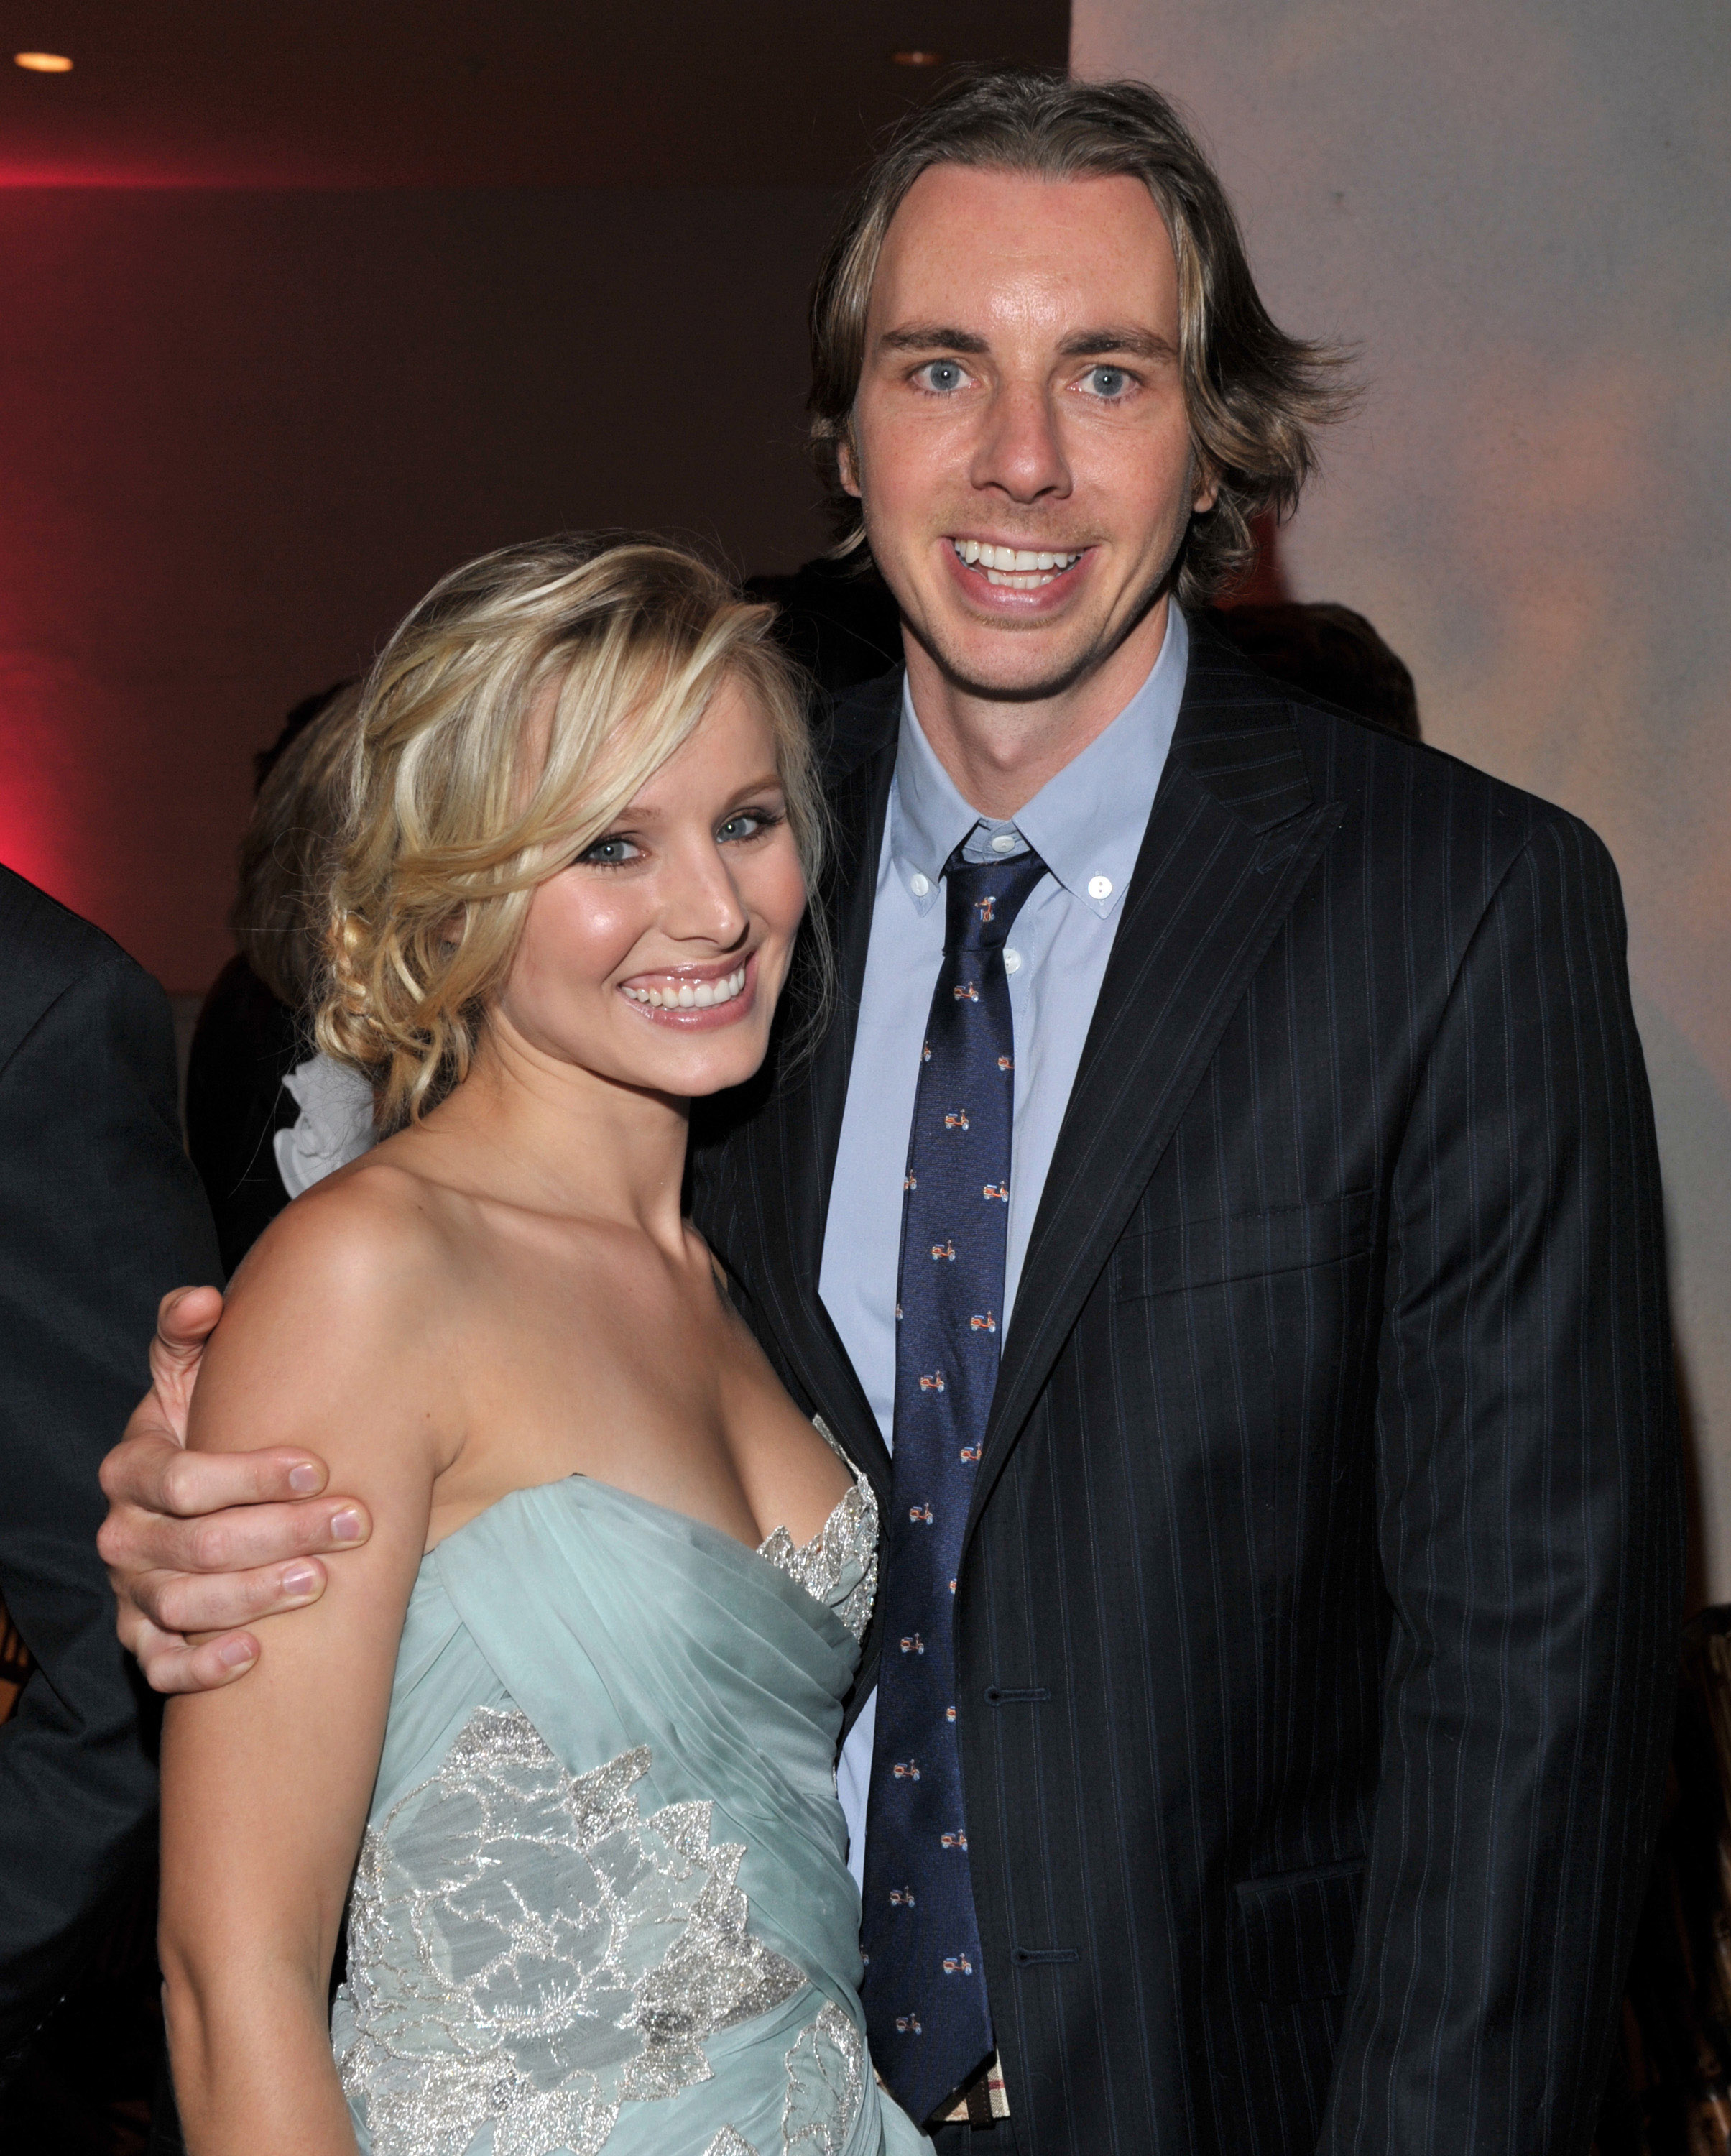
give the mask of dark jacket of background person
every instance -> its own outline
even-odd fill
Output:
[[[187,1089],[187,1144],[214,1214],[225,1273],[232,1273],[264,1228],[289,1202],[273,1148],[274,1132],[295,1123],[300,1108],[282,1080],[313,1051],[304,1015],[319,958],[322,919],[316,917],[325,858],[341,818],[341,762],[358,698],[355,684],[342,684],[305,700],[290,711],[276,741],[255,759],[259,793],[240,850],[238,891],[229,921],[240,951],[219,973],[201,1009],[191,1050]]]
[[[1362,614],[1336,602],[1275,601],[1210,610],[1207,619],[1253,665],[1283,684],[1298,687],[1311,697],[1419,740],[1421,731],[1415,682],[1408,667]]]
[[[1618,879],[1603,846],[1577,819],[1450,757],[1314,703],[1260,674],[1198,618],[1182,708],[1027,1250],[958,1574],[956,1697],[973,1885],[1017,2148],[1027,2156],[1326,2156],[1469,2147],[1479,2156],[1586,2156],[1660,1811],[1676,1684],[1683,1564],[1682,1494],[1654,1125],[1627,988]],[[873,1414],[817,1290],[902,696],[899,673],[842,700],[831,754],[839,1014],[811,1061],[711,1103],[695,1127],[693,1213],[794,1398],[825,1416],[889,1505],[891,1466]],[[868,1637],[855,1702],[874,1681],[878,1642]]]
[[[831,697],[882,676],[886,669],[899,665],[901,650],[900,617],[897,603],[869,557],[860,553],[843,559],[820,555],[787,575],[757,575],[745,580],[747,596],[774,605],[778,611],[774,632],[781,646]]]
[[[171,1287],[220,1277],[210,1216],[181,1141],[172,1021],[161,989],[108,937],[9,870],[0,869],[0,1594],[28,1650],[32,1668],[13,1716],[0,1727],[0,2081],[78,1972],[115,1898],[154,1857],[156,1719],[142,1681],[115,1637],[113,1603],[95,1540],[105,1512],[97,1471],[149,1380],[147,1356],[158,1299]]]
[[[297,1011],[271,992],[243,957],[237,955],[223,968],[201,1006],[188,1062],[186,1106],[188,1147],[215,1220],[224,1276],[230,1276],[270,1221],[289,1202],[272,1146],[275,1132],[294,1124],[300,1110],[282,1081],[310,1050]]]

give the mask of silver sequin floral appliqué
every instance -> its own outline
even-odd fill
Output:
[[[704,2039],[784,2003],[807,1983],[803,1972],[747,1933],[747,1898],[735,1884],[744,1846],[711,1844],[709,1803],[673,1804],[642,1817],[635,1788],[652,1764],[648,1748],[635,1748],[584,1776],[571,1777],[522,1712],[479,1709],[433,1777],[400,1800],[364,1842],[350,1907],[350,1980],[338,1998],[332,2030],[344,2093],[363,2107],[376,2156],[458,2156],[490,2122],[493,2156],[597,2156],[626,2101],[662,2098],[709,2077]]]
[[[855,1469],[821,1417],[812,1418],[814,1428],[854,1476],[854,1487],[844,1495],[818,1534],[805,1545],[796,1545],[786,1527],[778,1527],[760,1547],[759,1555],[796,1581],[813,1599],[829,1605],[857,1639],[862,1640],[869,1621],[877,1591],[880,1522],[877,1501],[868,1480]]]

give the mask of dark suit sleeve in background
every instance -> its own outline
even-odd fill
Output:
[[[0,1069],[0,1592],[35,1664],[13,1716],[0,1730],[0,2061],[13,2053],[59,1997],[91,1946],[106,1906],[151,1845],[156,1810],[155,1718],[141,1681],[115,1636],[112,1600],[94,1542],[105,1510],[97,1469],[148,1383],[147,1352],[159,1296],[174,1285],[221,1279],[207,1208],[180,1139],[172,1025],[164,995],[147,975],[108,945],[109,957],[74,977],[34,1020]]]
[[[1379,1537],[1394,1617],[1385,1681],[1381,1772],[1359,1950],[1322,2141],[1327,2152],[1496,2151],[1498,2156],[1573,2156],[1589,2148],[1666,1774],[1677,1656],[1683,1550],[1682,1493],[1656,1146],[1644,1068],[1628,999],[1621,900],[1609,856],[1585,828],[1559,815],[1539,829],[1505,877],[1466,952],[1411,1116],[1396,1172],[1379,1400]]]

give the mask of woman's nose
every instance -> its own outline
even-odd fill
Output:
[[[706,941],[725,952],[744,938],[750,917],[722,850],[711,841],[682,853],[671,880],[663,924],[667,933],[680,941]]]

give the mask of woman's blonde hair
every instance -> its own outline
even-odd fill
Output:
[[[326,987],[315,1022],[319,1046],[372,1078],[381,1130],[415,1120],[466,1076],[515,953],[534,890],[604,833],[653,773],[689,738],[724,683],[739,682],[767,716],[807,890],[815,889],[823,855],[823,822],[799,675],[768,637],[774,610],[750,603],[701,559],[652,537],[627,533],[569,534],[502,549],[457,569],[441,581],[393,634],[364,683],[353,740],[346,833],[330,883]],[[827,979],[820,907],[808,909],[807,978]]]

